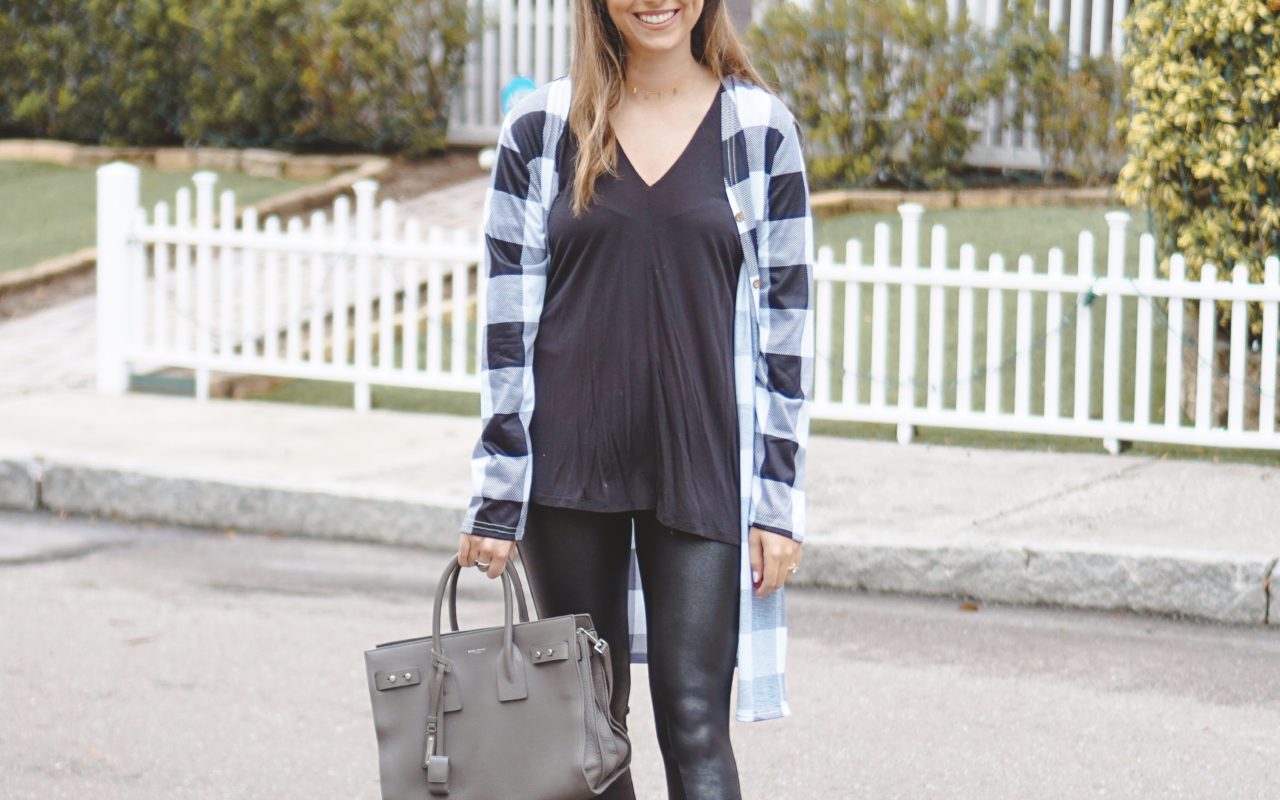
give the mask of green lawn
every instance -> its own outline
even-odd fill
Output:
[[[1004,257],[1006,272],[1016,269],[1017,257],[1023,253],[1032,254],[1038,271],[1046,271],[1048,249],[1058,245],[1064,252],[1065,272],[1074,273],[1079,231],[1089,229],[1095,237],[1095,272],[1105,271],[1105,250],[1108,231],[1103,215],[1112,210],[1126,211],[1131,217],[1127,227],[1126,248],[1135,264],[1139,235],[1148,230],[1145,212],[1115,207],[1009,207],[1011,208],[926,210],[921,219],[920,262],[926,267],[929,263],[931,225],[942,224],[947,229],[949,264],[956,265],[960,244],[969,243],[975,247],[979,269],[985,268],[990,253],[998,252]],[[836,261],[843,261],[845,239],[856,238],[862,241],[863,263],[871,263],[874,224],[882,221],[890,223],[891,263],[899,263],[901,216],[895,212],[874,212],[815,219],[815,238],[818,245],[829,245],[836,249]]]
[[[96,177],[94,169],[69,167],[33,162],[0,161],[0,273],[26,267],[45,259],[67,254],[95,244]],[[221,175],[214,189],[219,192],[228,187],[236,191],[238,205],[250,203],[308,184],[303,181],[251,177],[236,173]],[[174,192],[183,185],[194,187],[187,172],[162,172],[143,168],[141,183],[142,202],[149,208],[160,199],[168,200],[172,209]]]
[[[1007,271],[1015,271],[1019,254],[1032,254],[1037,271],[1045,272],[1049,247],[1063,248],[1065,273],[1075,273],[1078,231],[1088,227],[1095,235],[1095,273],[1105,273],[1107,229],[1103,216],[1110,209],[1057,207],[926,211],[922,221],[921,264],[930,263],[929,226],[939,222],[948,228],[948,264],[955,265],[962,242],[975,245],[978,270],[985,270],[990,252],[1002,253]],[[1103,453],[1099,440],[1045,435],[1008,434],[956,429],[920,428],[916,440],[921,443]],[[843,260],[845,238],[862,238],[864,262],[870,262],[873,225],[881,220],[891,223],[891,263],[898,263],[900,219],[896,213],[865,213],[815,221],[817,242],[837,248],[837,260]],[[476,395],[374,387],[374,407],[476,415],[480,409]],[[1135,443],[1131,453],[1225,460],[1280,465],[1280,453]],[[293,381],[259,398],[350,407],[351,386],[310,381]],[[1045,297],[1033,295],[1031,411],[1043,411]],[[1136,301],[1125,300],[1123,346],[1126,358],[1121,370],[1122,418],[1131,419],[1134,384]],[[1003,358],[1008,359],[1001,378],[1001,409],[1012,412],[1014,401],[1013,355],[1016,331],[1016,295],[1010,292],[1005,296]],[[1151,382],[1151,420],[1164,420],[1164,355],[1167,337],[1160,311],[1152,311],[1155,328]],[[1062,329],[1060,414],[1071,415],[1074,409],[1075,326],[1069,322]],[[896,429],[890,425],[813,420],[813,433],[893,441]],[[1100,416],[1103,389],[1101,364],[1105,315],[1105,299],[1093,303],[1092,416]],[[857,396],[865,403],[870,390],[871,291],[863,287],[862,354]],[[833,320],[836,326],[831,357],[833,397],[839,399],[842,380],[843,289],[833,291]],[[896,403],[897,347],[899,292],[890,286],[887,402]],[[974,290],[974,368],[979,371],[986,364],[986,291]],[[918,291],[917,371],[923,381],[927,364],[929,290]],[[1138,238],[1147,229],[1145,213],[1131,213],[1126,245],[1129,274],[1136,274]],[[957,290],[945,290],[948,316],[945,348],[955,353]],[[956,376],[953,356],[946,358],[944,406],[954,403]],[[983,409],[987,375],[972,378],[973,409]],[[1063,296],[1063,315],[1072,312],[1074,297]],[[924,386],[917,387],[916,402],[921,406],[927,401]]]

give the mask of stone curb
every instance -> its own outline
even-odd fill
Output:
[[[984,601],[1032,605],[1046,604],[1102,610],[1122,610],[1198,618],[1229,623],[1280,624],[1280,604],[1268,589],[1277,582],[1277,558],[1266,554],[1242,555],[1205,551],[1072,547],[1038,542],[960,545],[945,541],[935,545],[897,542],[835,541],[813,535],[805,541],[806,584],[836,588],[971,598]]]
[[[1280,624],[1280,600],[1270,587],[1280,586],[1280,560],[1268,554],[1225,554],[1214,551],[1074,546],[1040,543],[974,543],[877,541],[819,534],[806,538],[804,568],[790,581],[791,585],[932,596],[962,597],[979,601],[1151,613],[1237,624]],[[351,492],[349,488],[322,484],[246,484],[222,475],[155,476],[142,465],[8,456],[0,459],[0,508],[65,512],[119,519],[452,550],[464,511],[448,498],[419,493]]]

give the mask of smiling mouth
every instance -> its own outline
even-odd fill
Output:
[[[648,25],[661,25],[671,20],[678,13],[678,9],[670,9],[670,10],[648,13],[638,13],[634,15],[642,22]]]

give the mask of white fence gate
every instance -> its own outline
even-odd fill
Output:
[[[1155,276],[1154,237],[1141,236],[1135,276],[1126,266],[1126,212],[1110,212],[1105,272],[1095,271],[1093,235],[1081,231],[1075,271],[1068,273],[1061,248],[1050,249],[1045,272],[1024,254],[1010,272],[997,252],[980,271],[972,244],[958,247],[958,263],[950,263],[945,227],[933,225],[928,268],[921,266],[921,205],[903,203],[899,264],[891,264],[889,224],[876,224],[871,264],[864,264],[861,242],[847,241],[844,264],[828,246],[819,249],[815,266],[816,367],[812,418],[895,424],[905,444],[919,425],[1100,438],[1113,454],[1130,440],[1280,450],[1277,422],[1277,311],[1280,306],[1280,259],[1267,258],[1263,283],[1251,283],[1245,265],[1234,265],[1231,282],[1219,282],[1211,265],[1197,281],[1186,281],[1182,256],[1173,254],[1169,279]],[[157,203],[150,217],[138,205],[138,170],[115,162],[99,169],[98,287],[99,391],[124,392],[131,373],[173,366],[195,370],[197,397],[208,397],[210,370],[350,382],[357,411],[369,409],[371,384],[478,392],[479,336],[471,296],[483,303],[487,280],[479,269],[482,241],[478,230],[421,230],[413,219],[400,224],[393,201],[374,206],[375,182],[356,183],[354,214],[347,198],[336,199],[331,217],[315,211],[308,222],[268,217],[262,227],[251,207],[237,228],[234,194],[223,191],[214,225],[214,173],[197,173],[193,218],[190,190],[178,191],[173,220],[167,203]],[[1215,300],[1232,302],[1230,340],[1219,343],[1213,313]],[[1252,348],[1246,327],[1248,303],[1262,303],[1262,333]],[[1198,307],[1198,324],[1191,331],[1182,300]],[[1012,337],[1005,335],[1006,298],[1013,304]],[[1100,326],[1102,349],[1097,354],[1093,337]],[[1183,423],[1184,397],[1191,412]]]
[[[448,136],[454,143],[488,145],[495,143],[501,123],[500,91],[516,75],[529,77],[538,85],[567,72],[572,47],[570,0],[472,0],[472,12],[486,23],[469,48],[463,83],[454,99]],[[1122,23],[1131,0],[1038,0],[1038,10],[1047,17],[1051,29],[1061,32],[1071,56],[1112,54],[1118,58],[1123,51]],[[1008,94],[977,113],[970,123],[980,134],[964,160],[975,166],[1042,169],[1042,155],[1034,137],[1034,121],[1028,118],[1023,126],[1014,125],[1012,98]],[[954,17],[964,11],[977,26],[993,29],[1001,18],[1008,0],[948,0],[948,12]],[[753,0],[753,16],[758,19],[772,0]]]

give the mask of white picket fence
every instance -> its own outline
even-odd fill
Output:
[[[344,196],[336,198],[330,215],[315,211],[307,224],[298,216],[282,226],[280,218],[270,215],[260,227],[255,209],[246,208],[238,227],[234,193],[222,191],[216,226],[214,218],[214,172],[196,173],[193,219],[191,190],[178,190],[171,221],[167,202],[157,203],[150,218],[138,204],[138,169],[117,161],[98,170],[98,390],[118,393],[127,390],[130,375],[172,366],[195,370],[196,397],[208,398],[210,371],[339,381],[353,384],[355,409],[369,410],[371,384],[477,392],[478,353],[469,339],[475,334],[472,309],[481,242],[479,230],[430,228],[424,233],[416,220],[397,221],[397,203],[386,199],[375,210],[376,181],[366,180],[354,184],[355,204]],[[479,280],[480,301],[486,282]]]
[[[496,139],[502,119],[500,92],[511,78],[518,75],[531,78],[539,85],[568,71],[572,44],[569,0],[472,0],[472,12],[486,22],[468,50],[464,79],[454,99],[448,138],[459,144],[492,145]],[[1072,56],[1112,54],[1118,58],[1124,47],[1121,25],[1130,5],[1129,0],[1040,0],[1038,10],[1047,17],[1051,28],[1062,35]],[[1011,95],[1007,95],[977,112],[969,123],[980,134],[964,160],[974,166],[1043,169],[1041,152],[1034,136],[1034,119],[1015,126]],[[1008,0],[948,0],[948,10],[953,17],[965,11],[976,26],[992,30],[1000,21]],[[754,0],[753,16],[758,19],[772,0]]]
[[[1093,235],[1082,230],[1074,273],[1067,273],[1061,248],[1050,249],[1045,272],[1024,254],[1010,272],[997,252],[978,270],[973,245],[962,244],[952,264],[944,226],[932,226],[929,267],[920,264],[921,205],[902,204],[899,263],[891,264],[890,225],[877,223],[870,265],[858,240],[848,241],[843,264],[828,246],[819,249],[815,266],[816,367],[812,418],[895,424],[900,442],[910,442],[916,425],[1099,438],[1113,454],[1131,440],[1280,450],[1276,399],[1280,260],[1267,259],[1264,283],[1251,283],[1245,265],[1235,265],[1231,282],[1218,282],[1213,266],[1188,282],[1181,255],[1172,256],[1170,278],[1156,277],[1153,237],[1141,235],[1136,276],[1126,270],[1126,212],[1109,212],[1105,272],[1095,272]],[[215,225],[214,173],[197,173],[193,218],[191,190],[178,191],[172,220],[168,203],[157,203],[150,216],[138,204],[138,171],[116,162],[99,169],[98,289],[99,391],[126,392],[130,375],[171,366],[195,370],[197,398],[208,398],[210,371],[330,380],[353,384],[356,411],[369,409],[371,384],[479,392],[478,318],[472,298],[482,305],[487,281],[480,269],[482,241],[478,230],[421,230],[413,219],[400,224],[393,201],[374,206],[375,182],[356,184],[354,205],[339,197],[330,215],[260,222],[250,207],[237,227],[233,193],[223,191]],[[1221,370],[1212,312],[1215,299],[1232,302],[1228,367]],[[1263,303],[1262,346],[1252,353],[1246,328],[1246,303]],[[1182,423],[1184,359],[1194,380],[1194,417]],[[1185,330],[1184,299],[1198,303],[1198,326]],[[1014,303],[1012,349],[1004,332],[1006,297]],[[1099,360],[1093,342],[1097,314],[1103,343]],[[1128,306],[1134,306],[1133,341],[1126,339]],[[1100,403],[1094,400],[1094,373],[1100,364]],[[1012,370],[1011,398],[1004,378]],[[1152,378],[1163,369],[1163,387]]]
[[[1140,235],[1136,277],[1128,274],[1125,247],[1128,212],[1106,212],[1108,231],[1105,274],[1095,274],[1093,233],[1079,233],[1075,274],[1066,273],[1062,248],[1048,251],[1047,271],[1038,271],[1031,255],[1019,256],[1016,272],[1007,272],[1002,254],[991,253],[986,271],[976,270],[974,246],[960,245],[958,266],[949,263],[945,226],[932,226],[929,267],[920,266],[920,204],[908,203],[898,206],[902,221],[900,263],[890,265],[890,227],[882,221],[875,226],[872,262],[864,265],[861,242],[849,240],[844,264],[836,263],[832,248],[820,247],[815,268],[816,361],[813,418],[896,424],[899,442],[908,443],[918,425],[1100,438],[1109,452],[1119,453],[1127,442],[1143,441],[1239,448],[1280,449],[1277,421],[1277,310],[1280,305],[1280,258],[1266,259],[1263,284],[1251,283],[1246,265],[1235,264],[1230,283],[1218,282],[1216,266],[1207,265],[1198,281],[1186,281],[1183,254],[1171,255],[1169,278],[1157,277],[1154,236]],[[1232,301],[1228,370],[1220,369],[1213,301]],[[1263,328],[1257,353],[1250,353],[1246,303],[1263,303]],[[1100,407],[1094,400],[1094,314],[1103,316]],[[1182,423],[1183,361],[1192,361],[1194,416],[1189,425]],[[1014,345],[1008,353],[1004,325],[1006,297],[1015,298]],[[1187,328],[1183,299],[1198,302],[1197,330]],[[1064,343],[1075,342],[1069,384],[1063,367]],[[1132,343],[1125,341],[1127,306],[1136,306]],[[949,297],[955,293],[955,335],[949,338]],[[975,312],[975,290],[985,290],[985,316]],[[835,322],[833,298],[839,286],[843,307],[840,322]],[[897,302],[897,332],[891,331],[890,288]],[[1012,368],[1012,409],[1003,381]],[[1153,386],[1154,369],[1164,369],[1163,387]],[[1163,404],[1153,411],[1153,390],[1162,392]],[[869,321],[862,313],[865,294],[870,293]],[[891,348],[898,353],[896,372],[888,364]],[[870,370],[863,370],[861,356],[869,348]],[[976,321],[985,318],[985,335],[976,335]],[[981,408],[975,408],[975,388],[982,387]],[[1122,393],[1126,376],[1132,379],[1132,393]],[[1062,411],[1065,398],[1073,400],[1070,415]],[[1228,384],[1224,410],[1219,386]],[[974,345],[985,347],[979,364]],[[1250,357],[1259,362],[1257,370],[1247,367]],[[1039,401],[1033,408],[1033,389],[1038,389]],[[838,363],[833,345],[842,343]],[[1215,422],[1225,409],[1225,425]],[[837,372],[840,398],[834,398]]]

